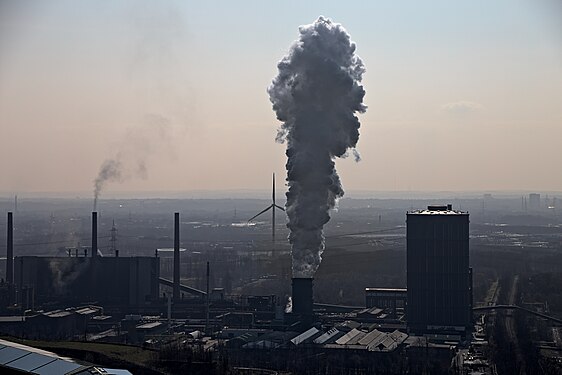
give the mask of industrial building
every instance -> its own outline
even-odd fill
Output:
[[[415,210],[407,213],[407,315],[408,329],[413,333],[449,332],[464,335],[469,331],[472,321],[472,271],[469,265],[469,213],[453,210],[451,205],[445,206],[428,206],[427,210]]]
[[[403,315],[407,304],[407,289],[401,288],[365,288],[366,304],[367,309],[375,307],[388,309],[392,317],[396,317],[400,311]]]
[[[30,300],[39,305],[54,301],[63,301],[67,303],[82,303],[90,301],[96,301],[103,304],[127,306],[131,308],[140,307],[157,300],[159,296],[159,257],[56,257],[23,256],[14,258],[16,290],[20,291],[17,301],[28,307]]]
[[[459,342],[471,328],[471,272],[468,266],[468,214],[445,206],[431,206],[426,210],[409,212],[407,216],[407,289],[385,288],[365,288],[365,307],[321,304],[314,304],[312,278],[292,278],[291,302],[288,306],[275,295],[227,297],[222,287],[210,290],[208,261],[206,292],[181,284],[180,263],[180,221],[178,213],[174,214],[174,241],[171,280],[160,277],[160,256],[131,257],[103,256],[97,251],[97,214],[92,212],[92,244],[89,253],[68,252],[66,257],[13,256],[13,226],[10,215],[8,224],[7,281],[0,286],[1,295],[10,300],[0,331],[27,338],[64,339],[137,344],[157,348],[180,337],[186,345],[203,345],[206,350],[220,351],[217,338],[224,341],[229,361],[237,365],[269,364],[272,359],[279,368],[292,368],[295,356],[306,356],[296,362],[295,369],[308,368],[308,353],[328,358],[328,366],[336,374],[337,368],[351,356],[359,361],[343,365],[374,370],[398,367],[415,369],[418,364],[413,360],[404,362],[405,354],[417,357],[420,350],[431,350],[439,363],[449,365],[452,341]],[[190,294],[195,298],[184,298],[184,293]]]

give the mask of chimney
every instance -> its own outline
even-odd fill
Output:
[[[174,213],[174,261],[173,284],[173,297],[174,301],[178,301],[180,298],[180,223],[179,212]]]
[[[205,333],[210,336],[209,326],[209,322],[210,302],[210,292],[209,288],[210,284],[210,264],[208,260],[207,262],[206,275],[206,304],[205,302],[206,308],[206,314]]]
[[[13,213],[8,211],[7,222],[7,250],[6,273],[6,281],[9,285],[13,285],[14,280],[13,273]]]
[[[92,236],[91,257],[96,257],[98,248],[97,241],[97,212],[92,212]]]
[[[313,313],[313,278],[292,278],[292,313],[300,316],[302,322],[312,323]]]

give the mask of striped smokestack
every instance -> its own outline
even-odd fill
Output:
[[[9,285],[13,285],[14,280],[13,279],[13,213],[8,211],[7,222],[7,251],[6,274],[6,280]]]
[[[174,260],[173,283],[173,298],[176,302],[180,297],[180,223],[179,212],[174,213]]]
[[[91,247],[91,257],[96,257],[98,248],[97,241],[97,212],[93,211],[95,212],[92,212],[92,237],[91,242],[92,240]]]

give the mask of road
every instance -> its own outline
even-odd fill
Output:
[[[514,360],[516,361],[516,368],[520,369],[519,374],[522,375],[526,374],[525,365],[525,361],[518,343],[516,325],[514,315],[513,317],[514,311],[509,309],[505,314],[505,318],[504,323],[509,342],[511,343],[514,356]],[[519,281],[519,275],[515,275],[512,280],[509,292],[508,299],[508,305],[515,305],[517,301],[516,301],[518,285]]]

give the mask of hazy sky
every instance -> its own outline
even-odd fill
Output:
[[[108,158],[118,158],[125,169],[122,182],[108,183],[106,191],[167,191],[269,188],[271,171],[284,178],[285,146],[274,142],[278,124],[265,90],[277,72],[276,64],[298,35],[298,25],[311,23],[322,14],[347,28],[366,67],[364,82],[368,112],[362,116],[358,147],[363,161],[337,160],[337,165],[345,190],[562,190],[562,3],[557,0],[407,1],[34,1],[0,0],[0,191],[5,193],[49,191],[91,191],[101,164]]]

